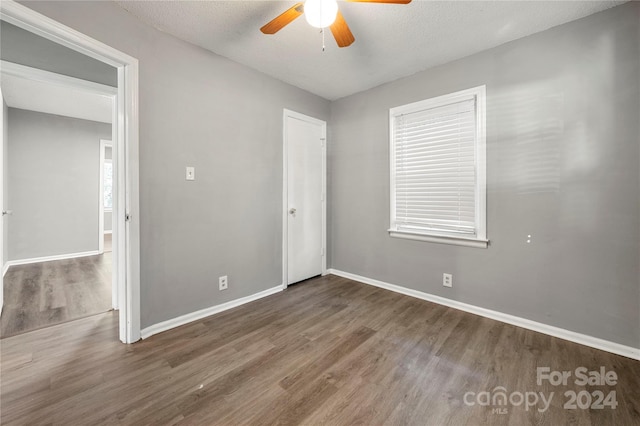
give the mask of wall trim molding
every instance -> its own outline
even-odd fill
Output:
[[[640,361],[640,349],[587,335],[508,314],[438,296],[354,274],[334,269],[328,269],[328,273],[409,296],[435,303],[484,317],[552,336],[597,349],[634,359]]]
[[[33,258],[13,260],[8,261],[3,268],[8,270],[9,266],[21,265],[44,262],[76,258],[90,256],[98,255],[101,253],[97,250],[93,251],[81,252],[73,253],[56,255]]]
[[[8,260],[6,263],[4,263],[2,271],[2,276],[3,278],[6,274],[6,273],[11,265]]]
[[[285,286],[279,284],[278,286],[244,297],[190,313],[152,325],[141,330],[141,338],[145,339],[157,334],[210,316],[245,304],[271,295],[283,291]]]

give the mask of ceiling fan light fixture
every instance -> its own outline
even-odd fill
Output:
[[[318,28],[325,28],[333,24],[336,18],[338,10],[338,5],[336,0],[307,0],[304,5],[304,14],[307,21],[311,26]]]

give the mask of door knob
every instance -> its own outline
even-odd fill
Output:
[[[290,214],[293,215],[295,214],[297,210],[295,208],[291,208],[289,211]]]

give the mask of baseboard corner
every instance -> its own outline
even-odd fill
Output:
[[[583,345],[640,361],[640,349],[588,335],[546,324],[509,314],[453,300],[389,283],[332,268],[327,270],[327,273],[367,284],[431,302],[502,322]]]
[[[262,291],[255,294],[206,308],[190,313],[154,324],[141,330],[140,335],[143,340],[148,338],[154,335],[207,317],[260,299],[284,290],[283,285],[279,285]]]
[[[20,259],[8,261],[4,267],[21,265],[44,262],[77,258],[91,256],[99,255],[101,254],[99,250],[93,250],[95,251],[80,252],[64,254],[48,256],[33,258]]]

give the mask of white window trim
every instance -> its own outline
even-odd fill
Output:
[[[100,254],[104,253],[104,214],[109,211],[113,214],[113,209],[107,210],[104,205],[104,163],[106,162],[105,153],[106,147],[111,147],[113,150],[113,144],[111,140],[100,139],[99,152],[99,212],[98,210],[99,220],[98,234],[99,250]],[[117,291],[117,286],[114,285],[112,289],[114,290],[113,304],[113,308],[117,310],[117,300],[115,296],[115,291]],[[112,229],[113,231],[113,224]]]
[[[485,85],[397,107],[391,108],[389,112],[389,124],[390,140],[389,147],[390,169],[390,228],[388,232],[391,237],[430,242],[450,244],[470,247],[487,248],[489,242],[487,238],[486,215],[486,87]],[[476,141],[475,148],[477,168],[477,185],[476,214],[477,234],[475,238],[460,237],[423,232],[409,232],[392,229],[396,212],[396,202],[395,149],[394,118],[398,115],[438,106],[444,103],[451,103],[462,101],[471,96],[476,96]]]
[[[113,207],[108,207],[104,206],[104,192],[101,198],[103,205],[103,211],[108,213],[109,212],[113,213]],[[110,163],[113,164],[113,163],[112,159],[106,159],[105,157],[103,164],[103,171],[102,171],[104,174],[104,164]],[[104,191],[104,180],[101,179],[102,185],[102,190]],[[111,147],[111,145],[107,145],[110,147]],[[112,177],[113,179],[113,174]]]

